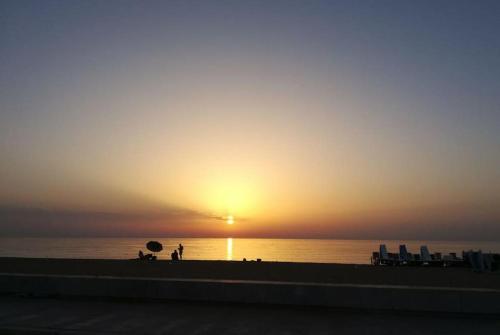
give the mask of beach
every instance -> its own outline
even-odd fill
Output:
[[[0,272],[7,273],[101,276],[190,279],[244,280],[288,282],[381,285],[420,286],[462,288],[477,288],[500,289],[500,272],[476,274],[470,268],[414,267],[374,266],[368,265],[308,263],[237,261],[148,261],[126,260],[82,259],[5,258],[0,258]]]

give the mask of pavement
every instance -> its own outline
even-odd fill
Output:
[[[0,334],[70,334],[74,335],[103,334],[254,334],[262,335],[267,334],[402,334],[407,335],[430,334],[497,334],[500,327],[500,319],[452,314],[429,314],[376,312],[342,311],[325,308],[296,307],[271,305],[227,304],[185,302],[159,302],[83,299],[57,299],[8,296],[0,296]]]

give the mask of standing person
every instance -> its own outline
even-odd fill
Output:
[[[184,248],[182,244],[179,244],[179,249],[178,247],[180,259],[182,260],[183,254],[183,250]]]

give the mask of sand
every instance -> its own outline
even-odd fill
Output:
[[[0,258],[0,273],[7,273],[82,275],[144,277],[214,279],[253,280],[298,282],[337,283],[426,286],[477,288],[489,288],[500,289],[500,272],[478,274],[467,268],[400,267],[361,265],[304,263],[271,262],[211,261],[180,261],[176,262],[166,261],[113,260],[71,259],[14,258]]]

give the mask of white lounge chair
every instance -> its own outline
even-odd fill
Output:
[[[474,272],[484,272],[485,270],[485,263],[483,255],[481,250],[477,251],[477,252],[472,250],[467,253],[469,262]]]
[[[432,260],[428,249],[427,246],[421,246],[420,250],[422,265],[429,265],[429,264]]]
[[[386,245],[385,244],[381,244],[380,247],[380,255],[379,253],[380,260],[380,264],[392,264],[392,259],[390,259],[388,254]]]
[[[400,264],[408,264],[409,261],[410,263],[410,256],[407,250],[406,245],[400,245],[399,248],[399,258]]]
[[[493,256],[491,253],[484,253],[483,255],[483,259],[484,267],[486,271],[491,272],[493,269],[493,265],[494,261]]]

